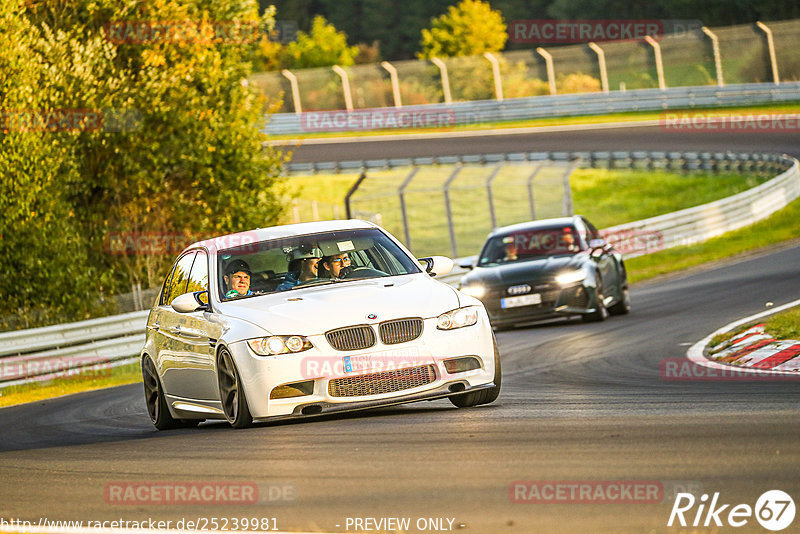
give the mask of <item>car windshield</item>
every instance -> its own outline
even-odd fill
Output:
[[[531,260],[549,256],[574,254],[580,250],[579,239],[575,228],[570,226],[530,230],[523,230],[511,233],[495,236],[489,239],[483,248],[478,262],[478,266],[502,264],[512,262]]]
[[[422,272],[416,262],[400,249],[395,242],[378,229],[365,229],[320,233],[253,243],[219,251],[218,256],[219,289],[222,300],[227,300],[273,293],[307,287],[370,278],[409,274]]]

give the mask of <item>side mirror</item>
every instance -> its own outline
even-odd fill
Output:
[[[196,311],[208,309],[208,302],[207,304],[208,295],[206,291],[197,291],[199,292],[186,293],[179,296],[172,301],[171,305],[174,310],[180,313],[190,313]]]
[[[447,274],[453,269],[454,263],[452,259],[442,256],[431,256],[433,257],[419,258],[418,260],[421,264],[425,263],[425,271],[432,276],[443,275]]]
[[[470,258],[464,258],[457,264],[460,268],[468,270],[472,270],[474,267],[473,260]]]

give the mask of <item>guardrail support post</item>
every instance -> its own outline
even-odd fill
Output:
[[[767,43],[771,66],[771,70],[774,84],[779,86],[780,82],[773,37],[771,29],[763,23],[757,20],[756,25],[765,33],[766,37]]]
[[[462,163],[457,163],[443,186],[443,192],[444,196],[449,233],[453,258],[457,258],[458,257],[456,240],[449,192],[451,183],[455,180],[462,169]]]
[[[536,50],[545,60],[549,86],[551,96],[557,94],[555,78],[554,67],[552,55],[543,48],[539,47]]]
[[[347,111],[352,111],[353,109],[352,97],[350,87],[348,74],[342,67],[338,65],[333,65],[332,70],[341,77],[345,103]]]
[[[351,187],[348,191],[344,199],[347,220],[352,218],[352,214],[350,201],[353,194],[357,191],[361,184],[367,177],[366,170],[362,170],[361,174],[355,183]]]
[[[653,49],[659,87],[661,90],[665,90],[666,88],[664,76],[663,65],[660,44],[654,39],[650,35],[646,35],[644,39]]]
[[[600,46],[593,42],[588,43],[589,48],[595,52],[598,58],[598,67],[600,72],[601,82],[601,88],[604,93],[609,93],[607,70],[604,52]]]
[[[573,202],[572,198],[570,178],[571,174],[580,163],[581,159],[578,156],[570,161],[566,168],[562,178],[563,185],[562,204],[562,216],[570,216],[574,214]]]
[[[281,74],[289,80],[291,86],[292,94],[293,101],[296,115],[302,113],[302,109],[298,82],[296,76],[292,72],[287,69],[282,69]]]
[[[539,172],[543,167],[546,160],[544,160],[539,162],[535,165],[534,169],[527,179],[526,183],[527,187],[529,204],[530,210],[531,220],[536,220],[534,200],[533,181]]]
[[[496,101],[504,101],[501,75],[500,71],[499,62],[496,56],[489,52],[485,52],[484,57],[489,60],[492,65],[493,76],[495,89]]]
[[[445,104],[451,104],[452,102],[449,80],[447,68],[445,64],[441,59],[432,56],[431,61],[439,68],[440,72],[441,78]]]
[[[703,26],[701,29],[704,34],[710,38],[711,42],[715,65],[716,77],[718,86],[722,87],[724,86],[722,66],[718,39],[715,33],[714,33],[707,27]]]
[[[490,218],[491,222],[492,228],[493,229],[497,227],[496,215],[493,202],[492,185],[493,180],[495,179],[504,165],[503,163],[499,163],[490,174],[486,182],[487,194]]]
[[[400,90],[399,85],[399,79],[397,71],[395,67],[390,63],[386,61],[382,61],[381,66],[389,73],[393,92],[394,106],[398,108],[402,107]]]
[[[407,248],[411,249],[411,241],[410,232],[405,201],[405,191],[413,179],[419,171],[419,167],[415,167],[404,180],[398,190],[398,193],[404,230],[405,244]]]

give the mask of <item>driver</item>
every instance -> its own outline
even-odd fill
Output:
[[[324,257],[320,260],[320,264],[324,270],[322,275],[331,278],[343,278],[348,272],[351,263],[347,253],[343,253]]]
[[[238,259],[231,262],[226,266],[224,278],[225,285],[228,289],[225,295],[226,299],[235,297],[252,295],[253,293],[250,289],[250,280],[252,272],[248,264],[242,260]]]
[[[289,253],[289,269],[282,283],[277,288],[278,291],[284,291],[317,278],[318,274],[319,263],[322,256],[321,250],[315,247],[300,246]]]

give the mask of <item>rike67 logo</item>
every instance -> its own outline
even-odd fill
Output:
[[[671,527],[677,521],[680,526],[707,527],[713,526],[717,527],[728,526],[737,528],[747,525],[753,517],[764,528],[771,531],[779,531],[788,527],[794,520],[796,511],[795,504],[791,496],[780,490],[770,490],[763,493],[757,500],[754,507],[747,504],[733,505],[721,502],[719,492],[715,492],[709,501],[709,494],[704,494],[698,499],[690,493],[677,493],[667,526]]]

